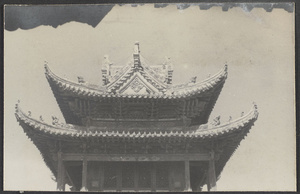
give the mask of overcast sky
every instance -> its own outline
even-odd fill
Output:
[[[252,101],[258,104],[259,117],[255,124],[225,167],[217,184],[218,191],[244,190],[249,191],[283,191],[296,189],[296,178],[294,93],[294,14],[280,9],[273,9],[272,13],[260,8],[255,8],[249,13],[240,8],[233,8],[224,13],[220,7],[214,7],[208,10],[201,10],[196,5],[180,11],[173,5],[158,9],[151,5],[133,7],[116,5],[95,28],[87,24],[76,22],[70,22],[54,28],[50,26],[41,26],[28,30],[4,31],[4,38],[4,117],[4,190],[56,190],[56,184],[51,178],[51,173],[44,163],[38,150],[27,137],[17,122],[14,113],[14,105],[19,98],[23,111],[32,111],[32,117],[37,118],[42,114],[45,121],[51,123],[51,115],[56,115],[62,122],[64,120],[57,103],[44,75],[44,61],[47,61],[50,68],[55,74],[76,82],[78,74],[90,83],[101,84],[101,62],[105,54],[109,55],[111,61],[118,65],[123,65],[132,54],[134,42],[139,41],[142,55],[155,65],[164,61],[165,56],[169,56],[174,64],[174,84],[188,81],[190,77],[197,75],[199,81],[205,79],[207,75],[216,73],[227,63],[229,72],[227,80],[211,115],[210,120],[221,114],[221,121],[227,121],[230,115],[234,119],[239,117],[242,111],[247,112],[252,106]]]

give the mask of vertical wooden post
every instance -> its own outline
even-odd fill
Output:
[[[122,103],[120,99],[119,102],[119,117],[122,118],[123,117],[122,112]]]
[[[85,154],[84,156],[82,166],[82,187],[80,191],[87,191],[87,159]]]
[[[186,160],[184,161],[185,173],[185,191],[191,191],[190,178],[190,165],[188,160]]]
[[[65,169],[63,163],[62,156],[62,152],[60,151],[58,151],[58,161],[57,159],[58,163],[57,176],[57,190],[60,191],[64,191],[64,185]]]
[[[61,172],[62,176],[61,174],[62,180],[62,190],[65,191],[65,177],[66,175],[65,170],[65,166],[62,160],[62,167]]]
[[[88,116],[91,116],[91,109],[90,100],[87,101],[88,105],[87,103],[88,109]]]
[[[169,178],[168,176],[169,180],[169,191],[174,191],[174,165],[173,167],[172,163],[170,163],[169,168]]]
[[[216,181],[215,164],[215,160],[214,151],[211,151],[211,158],[208,163],[208,168],[207,187],[208,191],[216,191],[217,187],[216,186]]]
[[[186,107],[185,109],[186,103],[184,99],[183,101],[182,114],[183,117],[185,115],[185,111]]]
[[[157,163],[153,162],[151,170],[151,191],[154,191],[152,192],[156,191],[156,164]]]
[[[83,106],[82,101],[83,100],[79,99],[79,107],[81,115],[83,112]]]
[[[186,116],[189,116],[190,114],[190,99],[188,99],[186,105]]]
[[[207,191],[210,191],[211,190],[210,181],[210,175],[209,170],[208,168],[207,171],[207,175],[206,179],[207,185]],[[209,161],[208,163],[208,167],[209,169]]]
[[[139,177],[138,170],[138,165],[136,165],[134,169],[134,190],[137,191],[138,191],[138,181]]]
[[[122,189],[122,166],[121,165],[123,164],[120,163],[117,168],[117,191],[121,191]]]
[[[154,104],[153,99],[151,102],[151,118],[153,118]]]
[[[104,189],[104,163],[102,162],[101,161],[99,169],[100,179],[100,191],[103,191]]]

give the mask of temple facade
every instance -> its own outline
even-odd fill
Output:
[[[40,151],[46,164],[55,176],[58,190],[65,190],[65,184],[70,185],[72,191],[201,191],[205,184],[209,191],[216,189],[216,183],[225,165],[255,122],[258,116],[257,108],[255,103],[248,113],[243,114],[240,118],[232,119],[221,124],[218,116],[212,123],[208,123],[209,117],[221,91],[227,77],[227,65],[214,75],[200,82],[194,76],[189,82],[178,85],[172,85],[173,65],[168,57],[161,65],[149,65],[140,53],[139,43],[135,43],[131,60],[121,66],[113,65],[107,56],[104,57],[102,67],[102,85],[95,85],[85,82],[84,77],[78,77],[78,82],[72,82],[55,75],[45,64],[45,74],[47,79],[66,122],[61,124],[55,116],[51,124],[45,123],[42,118],[35,119],[21,110],[20,105],[16,104],[16,118],[28,136]]]

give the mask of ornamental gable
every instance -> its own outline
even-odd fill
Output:
[[[154,94],[159,92],[159,90],[158,90],[150,84],[149,84],[145,78],[144,79],[140,73],[136,73],[128,82],[128,83],[117,91],[117,92],[121,94],[136,95],[145,95]]]

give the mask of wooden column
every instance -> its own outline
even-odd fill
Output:
[[[65,169],[62,158],[62,152],[60,151],[58,151],[58,162],[57,179],[57,190],[60,191],[64,191],[65,189]]]
[[[186,101],[184,99],[183,103],[182,114],[182,116],[187,115],[185,114],[186,108]]]
[[[122,112],[122,103],[120,99],[119,102],[119,118],[122,118],[123,117]]]
[[[103,191],[104,189],[104,163],[102,162],[101,161],[99,169],[100,179],[100,191]]]
[[[174,191],[174,165],[173,167],[172,163],[170,163],[169,168],[169,178],[168,176],[169,180],[169,191]]]
[[[213,150],[211,153],[211,158],[208,163],[208,168],[207,185],[207,190],[210,191],[216,191],[216,181],[215,164],[215,158]]]
[[[87,191],[87,160],[86,156],[84,156],[82,166],[82,187],[80,191]]]
[[[79,105],[80,113],[83,114],[83,103],[81,99],[79,99]]]
[[[151,176],[151,191],[154,191],[152,192],[156,191],[156,164],[154,161],[152,165]]]
[[[134,190],[137,191],[138,191],[138,182],[139,176],[137,166],[135,166],[134,171]]]
[[[152,99],[151,104],[151,118],[153,118],[153,117],[154,113],[153,115],[154,107],[154,103]]]
[[[122,166],[121,168],[120,163],[117,168],[117,191],[121,191],[122,189]]]
[[[185,191],[191,191],[190,178],[190,165],[188,160],[186,160],[184,161],[185,173]]]
[[[88,115],[91,116],[91,107],[90,100],[87,101],[88,105],[87,103],[88,109]]]

